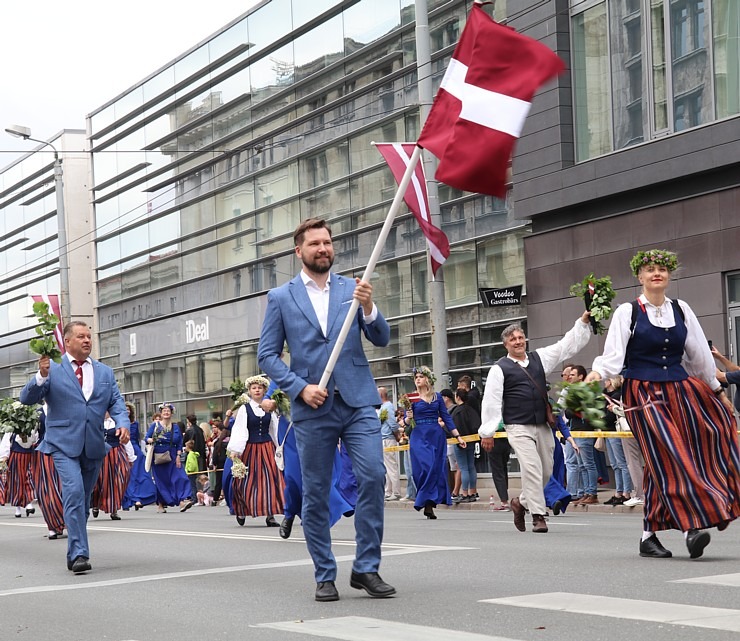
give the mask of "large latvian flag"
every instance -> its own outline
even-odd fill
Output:
[[[438,269],[450,255],[449,240],[444,232],[432,224],[431,219],[425,177],[422,163],[418,162],[403,198],[406,204],[417,220],[429,246],[432,272],[435,276]],[[415,147],[415,143],[374,143],[388,164],[397,183],[400,183],[408,166]]]
[[[520,135],[535,92],[539,87],[564,69],[564,64],[556,54],[543,44],[495,22],[475,3],[471,12],[418,141],[418,145],[432,152],[440,161],[435,178],[458,189],[501,197],[505,197],[507,168],[516,140]]]
[[[61,315],[61,309],[58,295],[50,294],[45,294],[41,295],[32,295],[31,297],[34,302],[45,302],[49,307],[50,312],[57,316],[60,320],[54,332],[57,344],[62,354],[66,351],[64,346],[63,333],[63,321]]]

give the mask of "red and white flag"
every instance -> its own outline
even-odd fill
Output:
[[[539,87],[564,69],[564,64],[556,54],[543,44],[495,22],[475,3],[471,12],[418,141],[418,145],[430,151],[441,160],[434,178],[458,189],[505,198],[507,168],[516,140],[520,135],[535,92]]]
[[[50,312],[57,316],[60,320],[54,332],[58,347],[63,355],[65,351],[63,336],[63,320],[61,317],[61,309],[58,295],[50,294],[45,294],[43,295],[32,295],[31,297],[34,302],[45,302],[49,307]]]
[[[404,195],[404,201],[417,220],[429,244],[432,272],[435,276],[437,271],[449,256],[450,252],[449,240],[444,232],[432,224],[428,201],[426,182],[422,162],[417,162],[413,176]],[[412,143],[375,143],[377,148],[388,164],[396,181],[400,184],[416,145]]]

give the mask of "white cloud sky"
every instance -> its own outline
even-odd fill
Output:
[[[14,124],[30,127],[34,138],[45,140],[63,129],[84,128],[87,115],[171,60],[212,34],[259,2],[255,0],[129,0],[123,3],[94,0],[25,0],[0,0],[0,58],[2,65],[0,103],[0,169],[34,147],[32,143],[13,138],[4,132],[4,128]]]

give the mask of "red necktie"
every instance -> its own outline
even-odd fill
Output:
[[[82,366],[85,361],[72,360],[72,363],[78,367],[75,371],[75,374],[81,387],[82,387],[83,383],[83,373]]]

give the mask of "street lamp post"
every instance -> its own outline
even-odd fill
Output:
[[[69,320],[69,270],[65,212],[62,161],[55,146],[48,142],[32,138],[30,128],[16,125],[4,129],[10,135],[51,147],[54,153],[54,174],[58,229],[59,260],[60,266],[60,312],[62,325]]]

